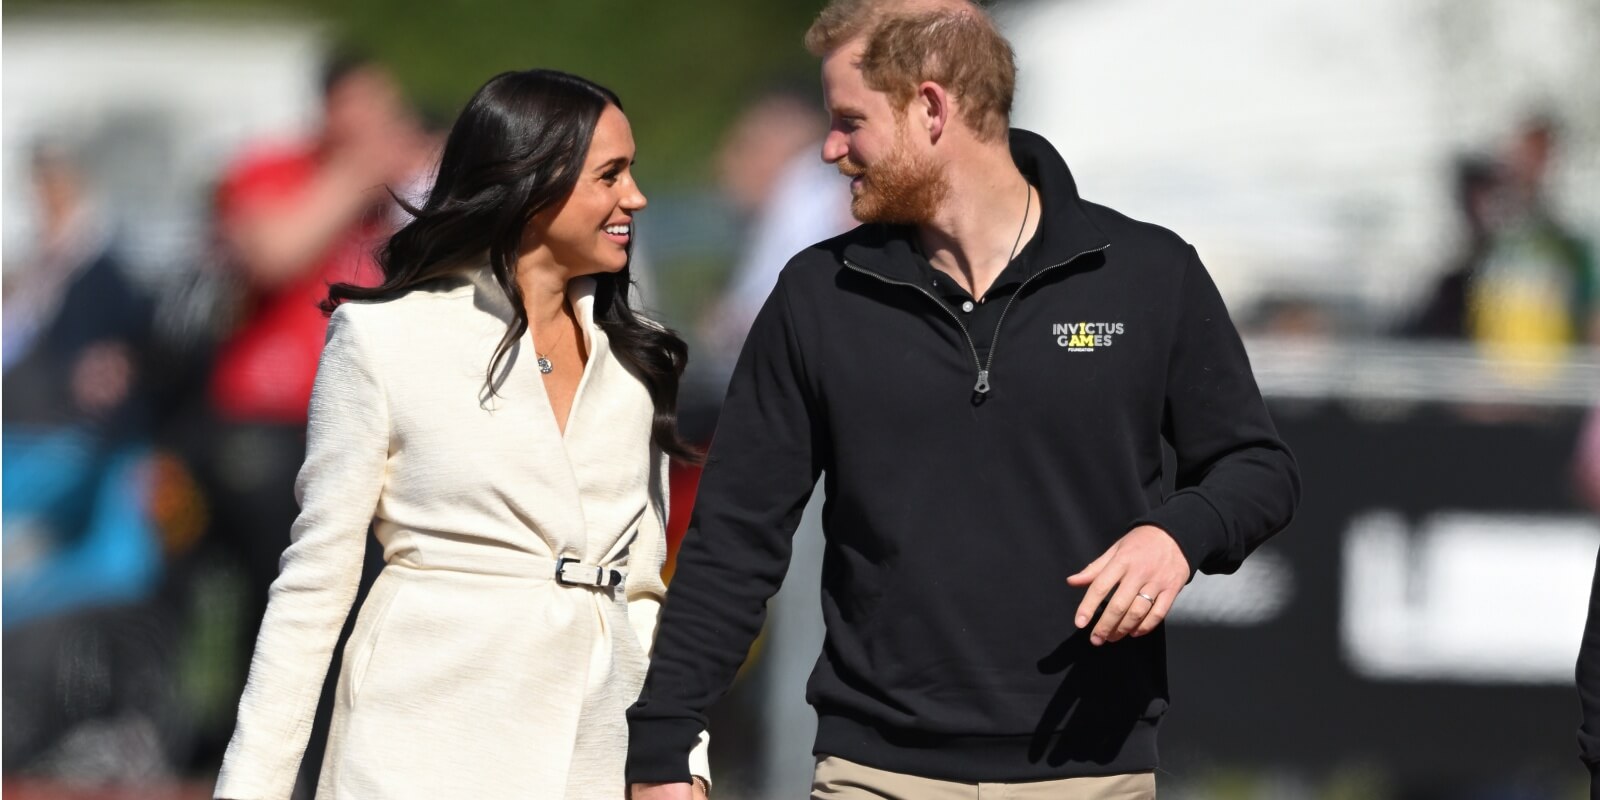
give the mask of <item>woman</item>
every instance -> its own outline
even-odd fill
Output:
[[[363,604],[344,653],[319,798],[622,798],[627,734],[624,710],[637,697],[663,592],[666,459],[694,457],[675,432],[676,393],[687,350],[676,336],[635,316],[627,301],[633,216],[647,204],[631,176],[634,142],[616,95],[585,79],[549,70],[497,75],[476,93],[451,130],[431,195],[379,254],[386,280],[372,289],[336,284],[330,294],[331,321],[311,406],[306,459],[296,486],[301,505],[270,601],[216,794],[228,798],[289,798],[334,643],[356,592],[369,521],[384,549],[386,565]],[[706,776],[703,739],[690,771]]]

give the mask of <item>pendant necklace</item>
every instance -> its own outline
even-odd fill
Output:
[[[536,352],[536,364],[539,370],[543,374],[549,374],[553,372],[554,366],[548,355]],[[558,344],[564,339],[558,338],[552,345]],[[570,328],[570,324],[563,325],[563,332],[568,328]],[[553,352],[555,346],[552,346],[551,350],[546,352]]]

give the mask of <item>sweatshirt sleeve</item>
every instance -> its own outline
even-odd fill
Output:
[[[273,582],[231,741],[228,746],[214,796],[236,800],[286,800],[291,796],[334,647],[357,592],[365,549],[365,538],[383,486],[389,447],[388,405],[369,354],[350,315],[358,310],[346,305],[334,311],[310,401],[306,456],[294,487],[301,510],[291,529],[277,579]]]
[[[1177,455],[1176,492],[1129,527],[1154,524],[1175,538],[1192,569],[1212,573],[1234,573],[1249,553],[1288,524],[1300,499],[1300,478],[1294,458],[1278,436],[1255,381],[1246,353],[1213,281],[1191,248],[1180,290],[1178,317],[1168,364],[1163,433]]]
[[[666,555],[666,524],[669,517],[669,459],[652,447],[653,461],[650,497],[650,507],[641,523],[638,535],[631,549],[626,587],[627,606],[630,622],[646,654],[652,653],[663,600],[668,589],[661,577]],[[711,784],[708,753],[709,735],[702,730],[688,758],[689,773],[700,777]]]
[[[787,272],[758,314],[735,369],[699,489],[695,513],[678,556],[675,574],[656,637],[654,655],[641,697],[629,712],[630,740],[627,770],[629,782],[672,782],[688,780],[687,756],[706,724],[706,710],[726,692],[765,620],[767,600],[776,592],[786,572],[791,553],[792,537],[821,470],[822,456],[814,421],[814,394],[809,388],[786,289]]]

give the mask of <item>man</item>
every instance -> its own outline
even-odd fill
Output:
[[[1221,299],[1192,248],[1174,234],[1081,200],[1064,162],[1040,136],[1007,128],[1014,78],[1012,51],[980,9],[960,1],[903,7],[866,0],[835,0],[806,36],[819,56],[832,126],[822,156],[852,178],[852,211],[865,225],[795,256],[755,322],[731,384],[641,698],[631,712],[629,778],[639,800],[686,797],[687,757],[710,705],[724,691],[763,621],[763,604],[782,580],[792,531],[818,476],[825,475],[823,611],[828,633],[807,694],[819,717],[814,797],[849,798],[1104,797],[1153,797],[1157,725],[1168,704],[1162,620],[1194,571],[1227,572],[1289,521],[1300,493],[1294,460],[1275,433]],[[1176,493],[1162,496],[1162,438],[1176,450]]]

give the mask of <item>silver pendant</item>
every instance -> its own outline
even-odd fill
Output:
[[[553,372],[553,364],[546,356],[538,356],[536,363],[541,373],[546,374]]]

